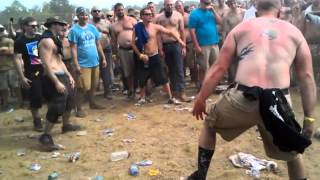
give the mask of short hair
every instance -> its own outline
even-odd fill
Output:
[[[121,3],[116,3],[114,6],[114,10],[115,10],[120,7],[124,7],[125,6]]]
[[[151,1],[147,3],[147,6],[151,5],[149,4],[153,4],[155,3]]]
[[[37,20],[33,17],[29,17],[31,16],[24,18],[22,22],[22,25],[26,26],[29,25],[30,22],[33,22]]]
[[[281,1],[279,0],[258,0],[257,3],[257,10],[260,11],[269,11],[273,9],[278,9],[278,11],[281,7]]]
[[[149,7],[145,7],[141,9],[140,12],[140,18],[143,14],[144,16],[144,14],[146,10],[150,10],[151,11]]]

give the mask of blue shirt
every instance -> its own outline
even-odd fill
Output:
[[[198,8],[194,10],[190,13],[189,20],[189,27],[190,29],[194,28],[199,45],[202,46],[215,45],[219,43],[219,39],[220,39],[218,34],[217,25],[214,13],[210,10],[205,10]]]
[[[100,34],[96,27],[90,24],[88,24],[84,27],[79,26],[81,25],[75,24],[71,29],[68,35],[68,40],[72,43],[76,44],[77,46],[78,64],[79,62],[80,67],[88,68],[93,67],[95,67],[99,65],[99,57],[96,44],[96,41],[98,41],[100,37]]]

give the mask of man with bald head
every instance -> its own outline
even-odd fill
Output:
[[[181,47],[177,40],[172,37],[165,34],[161,34],[162,49],[159,50],[164,52],[164,56],[169,72],[170,85],[172,90],[175,97],[184,102],[190,102],[190,99],[186,97],[184,90],[185,89],[184,74],[184,66],[183,57],[186,53],[186,47]],[[185,42],[184,20],[182,15],[178,12],[174,10],[174,4],[173,0],[164,0],[164,11],[157,17],[156,22],[169,30],[173,31],[176,35],[177,33],[181,39]]]
[[[306,179],[302,155],[303,151],[310,145],[314,127],[314,110],[317,98],[310,51],[308,45],[301,32],[291,24],[282,20],[278,19],[281,7],[280,0],[258,0],[257,5],[257,18],[242,22],[238,25],[227,35],[217,60],[206,75],[201,89],[194,104],[193,114],[197,119],[205,117],[204,127],[201,132],[199,141],[198,170],[188,177],[189,180],[205,180],[214,151],[216,143],[216,133],[220,134],[223,139],[230,141],[237,137],[251,127],[257,125],[260,132],[266,153],[269,157],[287,162],[289,178],[299,180]],[[239,64],[235,79],[235,84],[227,89],[222,95],[209,109],[206,113],[206,100],[211,94],[231,64],[236,56]],[[290,105],[291,104],[289,91],[291,66],[294,66],[299,81],[304,117],[302,130],[296,121]],[[295,124],[297,128],[290,126],[287,122]]]

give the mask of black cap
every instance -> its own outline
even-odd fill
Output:
[[[58,24],[63,25],[67,25],[67,22],[63,20],[62,20],[57,16],[53,17],[51,17],[47,18],[45,24],[44,22],[44,26],[48,28],[50,25],[55,23]]]

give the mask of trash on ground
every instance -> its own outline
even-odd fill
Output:
[[[93,119],[92,121],[98,122],[102,122],[105,121],[101,118],[95,118],[97,119]]]
[[[235,167],[250,169],[245,172],[251,176],[256,177],[260,177],[260,171],[263,170],[273,171],[274,172],[277,168],[278,167],[277,163],[273,161],[269,161],[264,159],[259,159],[254,156],[253,155],[240,152],[237,154],[229,156],[229,159]]]
[[[99,175],[92,177],[91,180],[104,180],[104,177]]]
[[[87,131],[79,131],[79,133],[78,131],[76,135],[79,136],[83,136],[87,135]]]
[[[112,136],[114,131],[112,128],[106,128],[108,129],[104,129],[102,132],[103,135],[108,136]]]
[[[187,112],[192,112],[192,108],[188,107],[177,107],[176,106],[175,111],[180,112],[186,111]]]
[[[136,117],[133,113],[129,112],[128,113],[123,115],[128,118],[126,119],[130,121],[132,120],[135,120],[136,118]]]
[[[67,155],[68,159],[68,161],[74,163],[78,160],[80,159],[80,152],[73,152],[75,153],[71,153]]]
[[[315,130],[314,137],[320,140],[320,128],[318,128]]]
[[[172,106],[167,104],[163,105],[164,110],[165,109],[169,109],[173,107]]]
[[[127,143],[132,143],[136,141],[135,139],[123,139],[122,142]]]
[[[148,173],[150,177],[151,176],[158,176],[160,173],[159,169],[149,169]]]
[[[41,169],[41,165],[36,163],[32,164],[31,163],[30,170],[35,171],[39,171]]]
[[[25,156],[26,155],[26,151],[28,151],[24,148],[22,149],[18,149],[17,151],[17,155],[20,156]]]
[[[58,178],[60,174],[58,172],[54,171],[55,172],[50,173],[48,177],[48,180],[53,180],[58,179]]]
[[[130,175],[133,176],[138,176],[139,174],[139,168],[136,164],[132,164],[129,169],[130,170],[128,170]]]
[[[61,155],[60,152],[53,152],[51,156],[51,158],[56,158],[60,156]]]
[[[10,113],[14,111],[14,110],[15,109],[11,108],[7,110],[6,113]]]
[[[15,117],[15,121],[18,123],[23,123],[24,121],[23,117],[20,116],[18,117],[19,116]]]
[[[153,162],[150,160],[143,160],[139,162],[136,162],[136,165],[141,166],[148,166],[152,165]]]
[[[119,152],[115,152],[111,153],[110,157],[111,159],[111,161],[118,161],[128,158],[130,154],[129,155],[128,151],[117,151]]]

